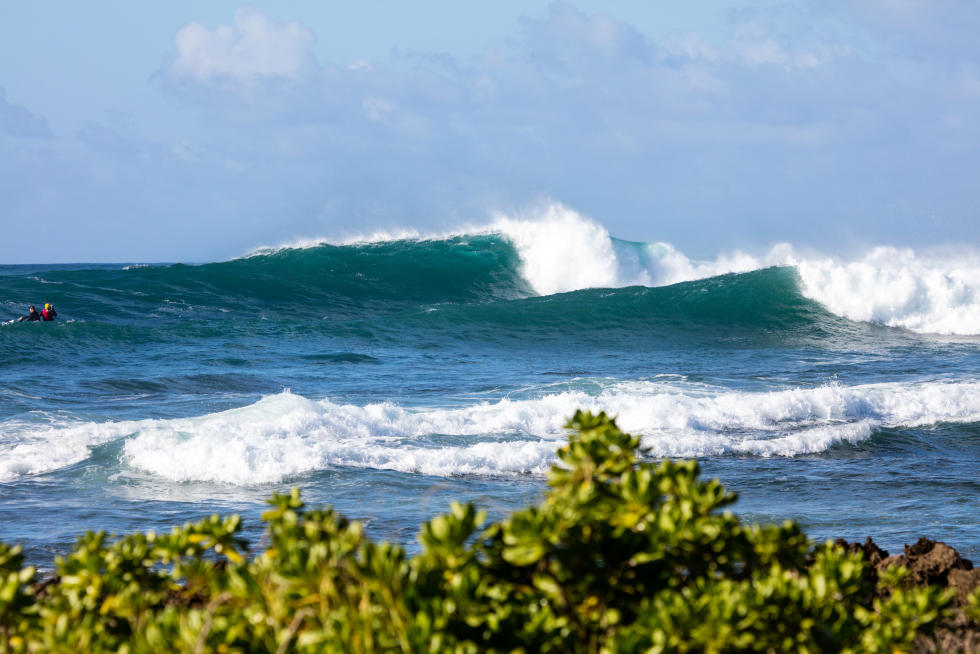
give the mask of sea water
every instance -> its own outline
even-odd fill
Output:
[[[782,244],[757,257],[736,253],[695,261],[667,244],[618,241],[599,223],[555,205],[530,218],[498,218],[488,225],[443,235],[408,234],[267,248],[234,260],[196,265],[0,265],[0,310],[9,319],[49,300],[60,313],[56,322],[0,325],[0,541],[23,544],[30,562],[46,567],[85,530],[159,530],[216,512],[243,514],[249,540],[259,542],[264,499],[296,485],[312,504],[329,504],[366,523],[369,535],[415,548],[418,526],[456,500],[473,501],[496,519],[541,497],[568,419],[577,408],[613,413],[625,430],[641,434],[649,457],[697,458],[704,472],[740,495],[734,510],[751,522],[797,520],[813,539],[873,537],[887,550],[924,535],[950,543],[968,557],[980,558],[980,257],[968,250],[940,253],[880,247],[852,257],[804,254]]]

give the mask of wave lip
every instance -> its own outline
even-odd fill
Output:
[[[640,243],[615,239],[602,225],[560,204],[550,204],[530,216],[517,218],[498,216],[488,229],[505,236],[513,243],[521,258],[521,273],[536,292],[541,295],[593,288],[612,288],[637,285],[646,286],[663,286],[731,273],[746,272],[785,263],[792,248],[782,243],[760,258],[738,252],[720,256],[712,261],[694,261],[669,244],[664,242]]]

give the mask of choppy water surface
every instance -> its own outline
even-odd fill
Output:
[[[412,545],[418,524],[457,499],[475,500],[496,518],[539,497],[566,420],[577,407],[611,412],[658,457],[694,457],[742,497],[735,509],[751,520],[797,519],[814,538],[872,536],[888,549],[925,535],[946,541],[976,559],[980,553],[980,262],[966,252],[942,257],[881,248],[856,259],[804,258],[782,245],[763,257],[729,256],[694,262],[667,245],[623,242],[571,212],[555,210],[532,221],[503,220],[470,234],[272,249],[231,261],[199,265],[0,266],[0,313],[14,319],[30,304],[54,303],[60,314],[56,323],[7,323],[0,328],[0,539],[24,544],[33,563],[46,564],[86,529],[157,529],[215,512],[243,512],[256,539],[264,497],[298,485],[312,503],[332,503],[351,517],[365,519],[372,535]]]

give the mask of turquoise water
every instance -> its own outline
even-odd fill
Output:
[[[0,325],[0,540],[24,544],[30,561],[44,565],[86,529],[158,529],[216,512],[242,512],[256,540],[264,497],[298,485],[311,502],[332,504],[351,517],[367,521],[371,535],[412,545],[418,524],[457,499],[473,500],[497,517],[539,497],[567,417],[578,407],[615,413],[623,427],[642,434],[652,457],[693,457],[741,497],[735,509],[750,520],[798,519],[813,538],[873,538],[889,550],[924,535],[951,543],[972,558],[980,557],[980,327],[971,277],[903,261],[892,275],[879,256],[876,287],[845,263],[790,261],[726,273],[723,259],[701,266],[661,244],[579,243],[564,256],[542,256],[555,232],[542,236],[490,231],[478,234],[267,250],[242,259],[201,265],[69,265],[0,266],[0,310],[9,320],[25,312],[26,304],[51,301],[60,313],[57,322]],[[876,304],[897,283],[912,284],[905,303]]]

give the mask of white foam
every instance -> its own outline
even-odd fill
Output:
[[[617,257],[608,232],[600,225],[558,205],[551,205],[530,219],[516,219],[500,216],[494,221],[493,230],[506,234],[514,244],[522,260],[522,274],[536,292],[543,295],[591,287],[611,287],[625,285],[620,273]]]
[[[245,259],[253,257],[272,255],[283,251],[312,249],[328,245],[335,246],[355,246],[407,241],[419,242],[445,240],[461,236],[492,233],[488,227],[472,227],[452,231],[424,233],[412,228],[387,230],[381,229],[363,233],[345,233],[331,237],[325,236],[298,238],[275,245],[263,245],[253,248],[239,258]]]
[[[509,402],[458,409],[411,410],[389,403],[361,406],[335,404],[328,401],[314,402],[288,393],[265,398],[252,406],[198,418],[154,423],[126,443],[123,458],[128,464],[175,481],[203,480],[242,484],[274,482],[299,473],[337,466],[379,468],[438,475],[471,473],[486,474],[541,472],[550,462],[563,418],[549,411],[527,411],[525,406],[508,411]],[[432,434],[475,436],[476,442],[429,447],[425,441]],[[519,440],[479,439],[489,434],[520,433]],[[527,437],[538,431],[551,435],[551,440]]]
[[[826,306],[830,311],[853,320],[868,321],[906,328],[923,333],[974,335],[980,334],[980,254],[961,250],[956,254],[924,255],[909,249],[878,247],[856,261],[846,262],[829,257],[795,262],[803,284],[802,293]]]
[[[276,482],[297,474],[339,466],[385,469],[434,475],[471,474],[500,475],[544,472],[554,460],[554,452],[564,439],[564,423],[577,407],[616,414],[622,428],[642,435],[653,456],[690,457],[726,455],[785,456],[822,452],[839,443],[864,441],[879,427],[912,427],[938,422],[980,422],[980,383],[887,384],[847,387],[834,385],[772,392],[737,392],[673,381],[614,383],[597,395],[574,391],[453,408],[407,408],[389,402],[360,406],[310,400],[287,393],[268,397],[251,406],[198,418],[167,421],[148,421],[125,443],[123,460],[129,465],[174,481],[202,480],[238,484]]]
[[[242,408],[192,418],[104,423],[54,421],[43,427],[8,421],[0,424],[0,481],[58,469],[87,459],[93,446],[123,438],[122,460],[127,465],[173,481],[208,481],[242,485],[275,482],[303,473],[341,466],[383,469],[434,475],[474,474],[491,475],[542,473],[554,462],[554,452],[564,439],[564,422],[578,408],[615,414],[622,429],[643,435],[644,445],[656,457],[693,457],[731,455],[790,456],[822,452],[840,443],[865,441],[879,427],[914,427],[943,422],[980,422],[980,382],[924,382],[852,386],[830,385],[765,392],[734,391],[665,378],[648,381],[589,381],[590,388],[599,383],[601,391],[568,390],[519,399],[508,399],[450,408],[411,408],[387,402],[362,406],[310,400],[284,391]]]
[[[138,423],[123,422],[103,423],[76,421],[52,417],[40,423],[32,423],[16,420],[0,423],[0,482],[10,481],[21,476],[39,474],[67,467],[84,460],[90,456],[92,448],[101,444],[117,440],[138,430]]]
[[[738,251],[707,261],[693,261],[667,242],[635,243],[614,239],[603,226],[571,209],[560,204],[551,204],[519,217],[497,216],[488,231],[502,233],[513,242],[522,260],[522,274],[536,292],[542,295],[588,288],[619,287],[633,285],[660,286],[710,277],[733,272],[744,272],[786,262],[793,251],[787,244],[779,244],[760,258]]]
[[[459,233],[434,234],[425,236],[416,229],[400,229],[398,230],[378,230],[365,234],[349,234],[333,238],[329,238],[325,236],[306,238],[299,238],[274,246],[260,246],[250,251],[244,258],[274,254],[283,250],[301,249],[309,249],[329,245],[359,245],[407,240],[429,240],[449,238],[459,235]]]

